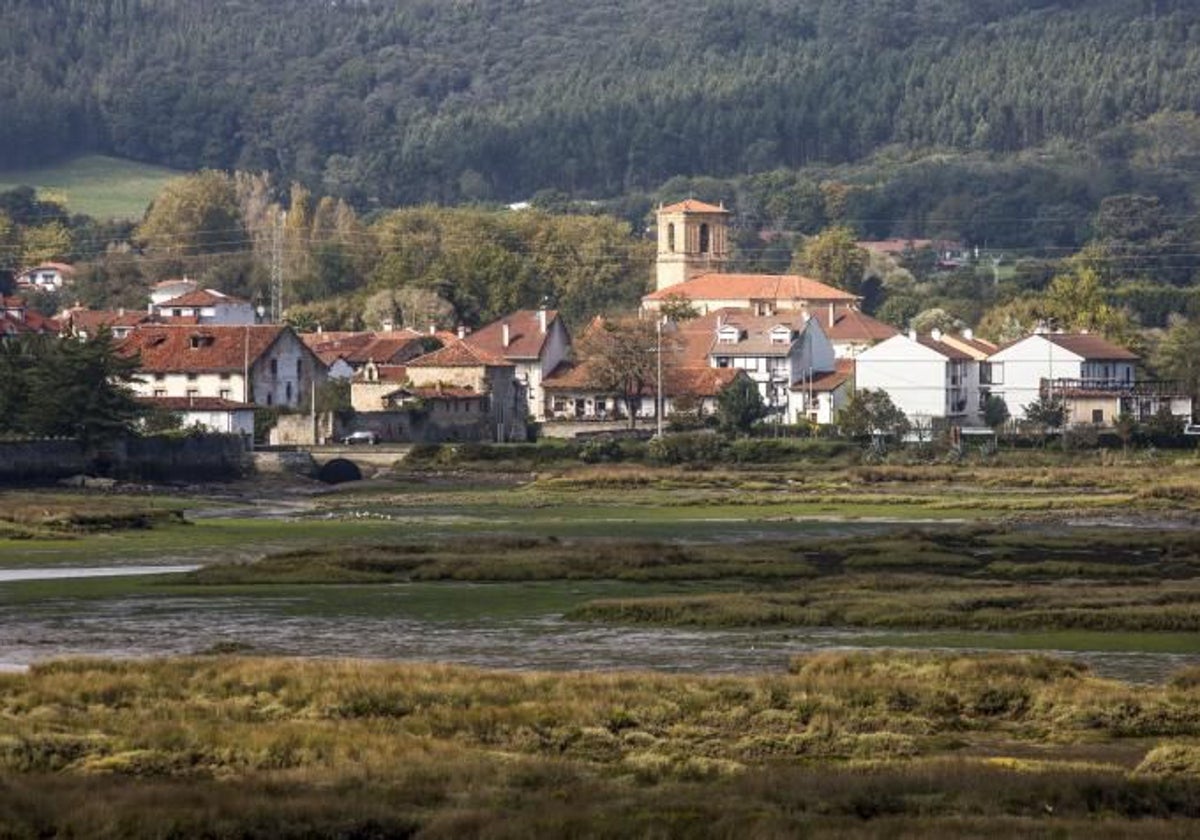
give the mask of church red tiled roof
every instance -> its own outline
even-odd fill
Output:
[[[745,301],[758,300],[827,302],[831,301],[850,303],[857,301],[857,296],[807,277],[795,275],[735,274],[712,273],[699,276],[687,281],[651,293],[642,299],[656,302],[673,297],[683,297],[693,301]]]

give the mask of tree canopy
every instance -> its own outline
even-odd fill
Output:
[[[4,3],[5,45],[0,62],[0,166],[26,165],[91,150],[183,168],[265,170],[358,205],[524,199],[542,190],[594,196],[649,189],[676,175],[729,176],[822,162],[856,163],[884,150],[946,149],[983,154],[1010,154],[1059,141],[1092,145],[1098,154],[1145,161],[1162,169],[1186,167],[1195,150],[1178,124],[1154,126],[1154,142],[1141,147],[1127,126],[1149,115],[1193,112],[1198,8],[1190,1],[963,0],[828,2],[821,0],[636,0],[328,2],[324,0],[228,3],[221,0],[10,0]],[[761,211],[810,232],[854,210],[855,196],[810,186],[778,195]],[[979,181],[980,209],[1010,230],[1028,227],[1029,213]],[[1061,208],[1087,199],[1077,192],[1040,206],[1040,236],[1058,236]],[[957,209],[918,200],[900,214],[959,224]]]

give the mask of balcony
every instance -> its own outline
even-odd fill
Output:
[[[1042,379],[1040,390],[1042,397],[1050,394],[1066,397],[1086,397],[1091,396],[1164,398],[1188,396],[1188,391],[1180,382],[1164,380],[1127,381],[1123,380],[1086,378],[1084,379]]]

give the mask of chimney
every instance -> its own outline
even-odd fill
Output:
[[[394,321],[389,318],[383,320],[381,324],[382,330],[384,332],[390,332],[394,331]]]
[[[510,326],[507,322],[502,325],[502,345],[504,348],[508,348],[510,344],[511,336]]]
[[[547,330],[547,315],[546,310],[543,306],[538,309],[538,320],[540,332],[544,335]]]
[[[935,341],[941,342],[943,335],[941,330],[937,328],[933,328],[931,331],[931,338]]]
[[[429,335],[436,335],[436,326],[433,322],[429,322],[428,331]]]
[[[829,327],[832,328],[835,324],[836,319],[835,306],[834,302],[830,302],[828,306],[829,322]]]
[[[457,328],[457,336],[460,340],[465,339],[467,333],[466,326],[460,323]]]
[[[908,336],[909,340],[913,341],[917,341],[917,331],[914,329],[910,329],[908,332]]]
[[[969,341],[973,340],[973,330],[969,328],[962,329],[962,337]]]
[[[126,314],[126,310],[122,307],[118,309],[118,317],[122,317]]]

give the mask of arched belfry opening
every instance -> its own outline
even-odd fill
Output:
[[[728,242],[727,231],[730,213],[722,206],[717,206],[691,199],[662,207],[657,210],[658,252],[656,266],[656,288],[661,289],[676,285],[706,274],[723,273],[728,259]]]

